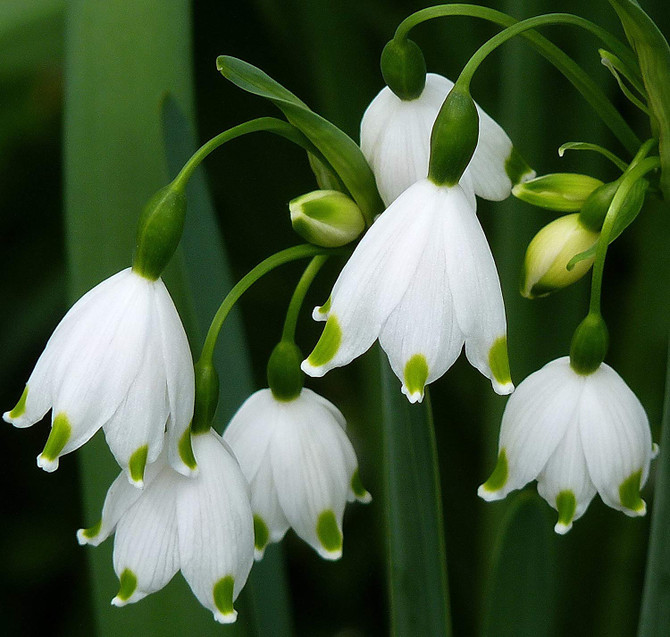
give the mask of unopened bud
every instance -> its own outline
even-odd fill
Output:
[[[341,192],[329,190],[317,190],[293,199],[289,204],[291,220],[294,230],[307,241],[313,244],[329,248],[343,246],[356,239],[363,231],[365,227],[364,217],[356,203],[349,197]]]
[[[582,375],[587,375],[596,371],[604,360],[608,349],[609,341],[608,331],[604,321],[599,313],[589,313],[575,331],[572,340],[570,352],[570,363],[573,370]]]
[[[556,173],[541,176],[534,179],[517,184],[512,190],[512,194],[519,199],[536,206],[547,209],[563,212],[572,212],[580,210],[588,198],[595,189],[603,185],[603,182],[587,175],[568,173]]]
[[[599,233],[591,231],[582,224],[577,213],[573,213],[558,218],[540,230],[529,244],[525,257],[521,285],[521,294],[527,298],[536,298],[545,296],[578,280],[587,272],[595,259],[591,257],[580,260],[568,271],[567,264],[577,255],[590,249],[598,241]]]

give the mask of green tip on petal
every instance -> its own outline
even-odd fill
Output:
[[[265,522],[258,514],[254,514],[253,517],[255,552],[255,559],[260,560],[263,556],[264,552],[269,542],[270,537],[269,530]]]
[[[342,332],[336,316],[331,314],[328,319],[322,334],[314,349],[307,359],[307,363],[312,367],[320,367],[326,364],[333,359],[340,346],[342,338]]]
[[[534,177],[535,173],[526,162],[520,154],[514,147],[511,152],[505,163],[505,172],[514,186],[526,179]]]
[[[506,450],[502,448],[499,454],[496,466],[490,477],[484,484],[479,487],[478,495],[487,501],[497,499],[497,492],[504,488],[509,476],[508,463],[506,455]]]
[[[102,526],[102,518],[96,524],[91,527],[84,529],[80,529],[77,533],[77,538],[80,545],[86,544],[89,541],[97,537],[101,530]]]
[[[365,488],[362,483],[359,472],[358,467],[354,472],[351,479],[350,484],[352,490],[357,500],[361,502],[366,503],[370,502],[372,498],[369,492]]]
[[[121,574],[120,579],[120,586],[119,591],[116,596],[112,601],[112,605],[119,606],[125,605],[133,595],[137,587],[137,578],[133,571],[129,569],[125,569]]]
[[[178,450],[179,456],[184,465],[193,471],[197,470],[197,463],[192,448],[191,442],[190,427],[184,431],[184,432],[180,438],[178,444]]]
[[[489,366],[494,379],[502,387],[511,386],[512,384],[510,371],[506,336],[501,336],[494,342],[489,351]]]
[[[642,469],[632,474],[625,480],[621,484],[619,488],[619,496],[621,505],[624,509],[625,513],[632,516],[641,516],[646,514],[646,504],[640,496],[640,487],[641,485]]]
[[[425,356],[421,354],[414,354],[407,362],[404,369],[404,391],[412,403],[423,399],[425,384],[427,380],[429,372],[428,364]]]
[[[575,495],[572,490],[563,490],[556,496],[556,508],[558,512],[558,520],[554,528],[555,532],[562,535],[568,532],[572,527],[572,522],[574,518],[577,504]]]
[[[71,436],[72,428],[65,412],[61,412],[54,417],[51,430],[46,444],[42,452],[38,457],[37,464],[46,471],[50,472],[55,471],[58,467],[58,459],[61,453]]]
[[[147,461],[148,453],[148,445],[144,445],[137,449],[130,457],[128,466],[131,482],[137,486],[143,486],[144,473]]]
[[[232,575],[227,575],[216,582],[213,588],[213,596],[214,604],[218,612],[215,613],[215,620],[221,623],[231,623],[235,621],[237,614],[233,607],[234,587],[234,579]]]
[[[323,315],[325,315],[329,313],[331,308],[332,302],[332,298],[328,297],[327,301],[321,306],[317,309],[318,314]]]
[[[16,419],[22,416],[25,412],[26,408],[26,404],[28,393],[28,386],[27,384],[18,402],[14,408],[10,411],[8,415],[9,419]]]
[[[341,557],[343,540],[342,533],[337,523],[333,510],[325,510],[318,517],[316,528],[317,537],[324,550],[321,554],[325,559],[338,559]]]

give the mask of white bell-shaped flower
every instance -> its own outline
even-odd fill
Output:
[[[256,558],[260,560],[268,543],[280,541],[290,526],[325,559],[334,560],[342,555],[342,518],[347,501],[369,502],[371,498],[360,480],[355,452],[345,432],[345,419],[334,405],[309,389],[303,388],[297,397],[291,400],[278,400],[269,388],[257,391],[244,402],[224,432],[224,440],[230,444],[251,487],[251,500],[254,518]]]
[[[221,623],[233,623],[237,615],[232,604],[244,586],[253,563],[253,523],[247,483],[232,452],[214,431],[192,435],[193,451],[200,470],[195,477],[187,478],[173,471],[163,454],[147,469],[144,490],[134,489],[121,473],[111,486],[106,497],[100,522],[92,528],[79,530],[77,536],[79,543],[97,546],[115,531],[113,562],[115,571],[120,581],[120,589],[112,604],[120,606],[135,602],[163,588],[179,569],[200,603],[212,611],[216,620]]]
[[[570,366],[570,357],[562,357],[549,363],[523,381],[509,400],[502,419],[497,466],[488,481],[479,487],[478,495],[488,501],[502,499],[510,492],[537,478],[539,494],[558,512],[557,533],[563,534],[571,529],[573,521],[582,516],[597,491],[606,504],[631,516],[645,515],[646,506],[640,495],[640,489],[647,481],[650,463],[655,454],[646,413],[638,399],[617,373],[603,362],[592,374],[579,374]]]
[[[411,186],[384,212],[363,237],[337,279],[329,301],[313,313],[315,320],[327,320],[323,333],[313,352],[302,364],[303,372],[319,378],[332,368],[345,365],[366,351],[378,337],[410,403],[423,400],[424,386],[442,376],[460,355],[464,342],[467,357],[471,364],[491,380],[494,390],[501,395],[513,392],[507,356],[505,309],[496,266],[473,204],[460,185],[440,187],[425,178]]]
[[[59,457],[82,446],[102,427],[114,456],[136,486],[142,486],[145,466],[155,461],[161,451],[166,425],[169,435],[169,457],[175,469],[188,476],[195,468],[188,438],[188,428],[193,411],[194,391],[193,364],[186,335],[175,307],[162,279],[151,281],[128,268],[107,279],[85,294],[65,315],[49,340],[33,371],[17,406],[2,417],[16,427],[28,427],[41,420],[48,410],[52,409],[52,429],[44,450],[37,458],[38,465],[49,472],[58,468]]]
[[[415,100],[402,100],[387,87],[381,90],[368,107],[361,122],[361,149],[373,171],[381,197],[387,206],[411,185],[428,175],[431,132],[438,113],[447,95],[454,86],[453,82],[439,75],[428,73],[423,93]],[[461,180],[464,190],[474,199],[474,194],[486,199],[499,201],[509,197],[513,185],[532,178],[536,175],[515,150],[510,139],[501,127],[477,105],[479,117],[479,140],[472,159]]]

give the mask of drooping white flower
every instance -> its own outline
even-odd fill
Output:
[[[431,131],[439,111],[447,95],[454,85],[451,81],[439,75],[428,73],[423,93],[415,100],[401,100],[387,86],[375,97],[364,114],[361,124],[361,149],[373,171],[381,197],[387,206],[411,185],[428,175]],[[486,199],[499,201],[508,197],[514,184],[533,178],[535,174],[514,149],[511,141],[504,130],[477,105],[479,117],[479,140],[472,159],[461,180],[461,184],[470,197],[474,198],[474,194]]]
[[[250,396],[236,413],[224,433],[224,440],[230,444],[251,487],[251,502],[254,515],[256,558],[260,559],[268,543],[280,541],[290,526],[325,559],[338,559],[342,553],[342,519],[346,502],[356,500],[369,503],[371,497],[361,484],[355,452],[345,432],[345,418],[332,403],[310,390],[304,388],[296,398],[287,401],[276,399],[270,389],[263,389]]]
[[[173,471],[163,454],[147,469],[144,490],[134,489],[121,474],[111,486],[106,497],[100,522],[92,528],[78,530],[78,543],[96,546],[115,532],[113,562],[115,571],[120,581],[120,591],[111,603],[120,606],[135,602],[164,587],[179,569],[201,604],[212,611],[216,620],[221,623],[233,623],[237,615],[232,604],[244,586],[253,563],[253,525],[248,486],[236,460],[226,444],[214,431],[203,434],[193,434],[193,454],[198,461],[199,471],[195,477],[187,478]]]
[[[459,356],[464,343],[467,357],[471,364],[490,379],[497,394],[507,394],[513,391],[507,356],[505,311],[497,270],[487,241],[476,215],[474,206],[460,186],[438,186],[426,178],[410,186],[372,225],[341,272],[328,302],[313,312],[314,319],[327,321],[319,342],[301,367],[307,374],[318,377],[335,367],[345,365],[366,351],[378,337],[395,373],[402,382],[402,390],[411,402],[422,401],[425,386],[443,375]]]
[[[488,501],[502,499],[510,492],[537,478],[539,494],[558,512],[557,533],[563,534],[571,529],[573,521],[582,516],[597,491],[606,504],[631,516],[645,515],[646,506],[639,493],[648,476],[650,463],[655,451],[646,414],[638,399],[617,373],[604,363],[592,374],[579,374],[571,367],[569,357],[563,357],[549,363],[523,381],[509,400],[504,413],[500,433],[498,463],[489,480],[479,487],[479,496]]]
[[[65,315],[49,340],[33,371],[17,406],[2,417],[16,427],[28,427],[41,420],[48,410],[52,409],[52,430],[44,450],[37,458],[38,465],[49,472],[58,468],[59,457],[82,446],[102,427],[114,456],[136,486],[142,486],[145,464],[154,462],[161,451],[166,425],[170,435],[169,456],[174,468],[188,476],[194,469],[188,442],[188,428],[193,411],[194,389],[193,364],[186,335],[170,295],[161,279],[150,281],[128,268],[107,279],[85,294]]]

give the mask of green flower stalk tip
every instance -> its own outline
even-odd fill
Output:
[[[407,39],[398,40],[394,39],[387,43],[382,52],[380,65],[383,78],[388,86],[401,100],[408,101],[416,99],[422,94],[426,79],[426,66],[423,54],[419,46],[411,40]]]
[[[358,238],[365,228],[365,221],[360,209],[354,201],[344,193],[332,190],[318,190],[303,195],[290,201],[289,206],[291,221],[294,230],[302,237],[310,243],[324,247],[332,248],[344,246]]]
[[[512,189],[512,194],[519,199],[536,206],[547,209],[563,212],[574,212],[580,210],[592,192],[604,183],[599,180],[586,175],[567,173],[556,173],[541,176],[518,184]]]
[[[193,433],[205,433],[209,431],[215,414],[218,403],[219,391],[219,382],[218,373],[211,362],[199,360],[195,367],[195,397],[193,418],[191,428]]]
[[[140,217],[138,225],[135,256],[133,262],[133,271],[149,280],[157,280],[167,265],[176,250],[182,235],[186,211],[186,197],[182,190],[175,188],[172,184],[163,188],[154,194],[146,205]]]
[[[603,362],[607,352],[609,343],[608,331],[605,323],[600,314],[596,312],[590,312],[577,328],[573,336],[570,351],[570,366],[577,373],[581,375],[589,375],[596,371]]]
[[[292,341],[282,340],[274,349],[270,357],[267,367],[267,378],[269,387],[275,399],[286,402],[292,401],[300,395],[304,384],[304,374],[300,367],[303,356],[300,350]]]

